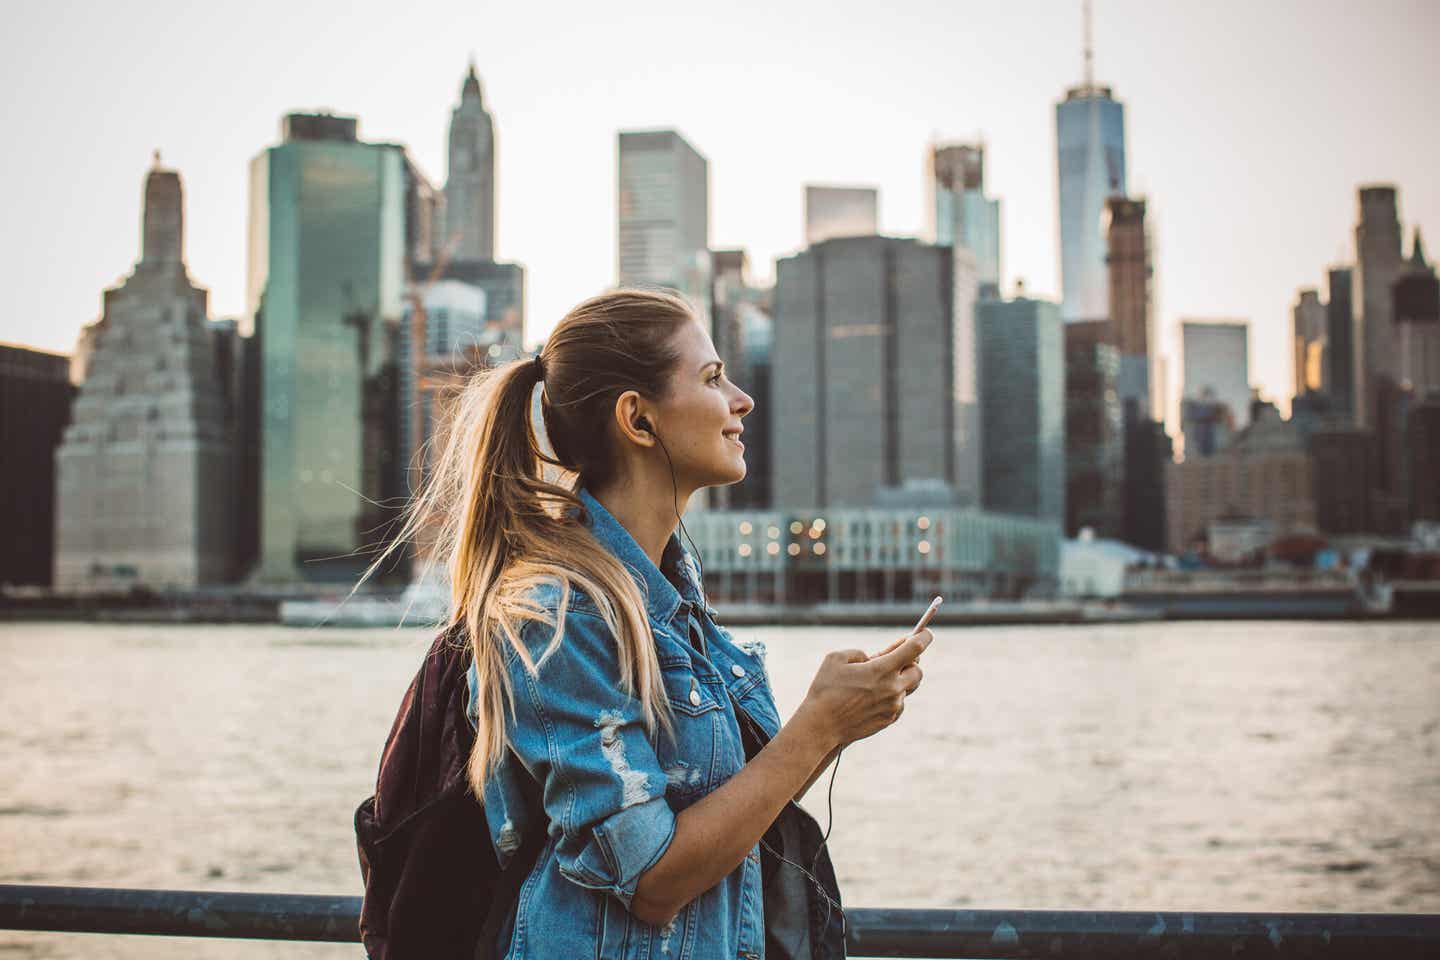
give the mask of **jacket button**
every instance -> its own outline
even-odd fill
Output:
[[[746,671],[741,665],[736,664],[731,667],[732,674],[737,678],[742,678],[746,675]]]
[[[700,692],[696,689],[692,689],[689,695],[689,701],[694,706],[699,706],[702,700]]]

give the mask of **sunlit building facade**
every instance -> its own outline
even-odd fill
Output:
[[[400,146],[359,141],[354,117],[293,114],[284,118],[282,142],[254,157],[250,170],[249,312],[261,346],[260,580],[267,582],[352,581],[366,563],[359,549],[375,542],[377,517],[366,501],[381,501],[399,470],[393,443],[383,443],[386,421],[399,420],[392,349],[402,315],[407,261],[407,184],[412,171]]]

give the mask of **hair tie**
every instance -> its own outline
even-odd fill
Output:
[[[533,362],[537,379],[542,381],[545,377],[544,364],[540,354],[538,352],[533,358]]]

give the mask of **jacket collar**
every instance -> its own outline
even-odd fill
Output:
[[[655,622],[670,624],[683,602],[695,605],[703,605],[696,567],[691,555],[682,545],[678,533],[672,533],[663,553],[660,568],[655,565],[623,524],[612,514],[585,488],[581,487],[576,494],[586,509],[584,519],[594,536],[628,568],[646,595],[647,612]]]

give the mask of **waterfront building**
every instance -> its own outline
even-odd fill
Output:
[[[464,260],[493,260],[495,247],[495,143],[493,121],[484,104],[479,78],[472,60],[462,86],[460,103],[453,109],[448,140],[448,168],[444,194],[445,243],[454,244],[450,256]]]
[[[1354,349],[1353,273],[1351,267],[1331,267],[1328,271],[1328,297],[1325,304],[1326,314],[1327,369],[1326,376],[1335,413],[1346,420],[1354,417],[1355,354]]]
[[[1179,554],[1204,540],[1211,525],[1219,520],[1247,519],[1269,521],[1276,535],[1315,532],[1317,519],[1308,446],[1309,438],[1295,421],[1282,420],[1272,404],[1260,404],[1253,421],[1240,432],[1229,445],[1212,456],[1191,458],[1167,467],[1168,550]]]
[[[1103,216],[1107,198],[1126,195],[1124,108],[1112,95],[1111,88],[1096,85],[1093,76],[1093,53],[1090,37],[1089,11],[1086,7],[1083,83],[1066,91],[1065,99],[1056,105],[1056,131],[1062,301],[1061,313],[1065,323],[1110,317]]]
[[[983,597],[1053,596],[1057,591],[1061,534],[1059,524],[1032,518],[1002,515],[971,508],[914,504],[908,506],[828,507],[806,506],[767,510],[713,511],[687,518],[704,568],[707,593],[712,602],[786,605],[923,603],[939,592],[950,602]]]
[[[1317,289],[1307,288],[1299,291],[1297,301],[1292,310],[1292,323],[1291,334],[1293,357],[1294,395],[1328,392],[1331,387],[1326,375],[1329,369],[1328,354],[1328,318],[1326,306],[1320,299]]]
[[[281,142],[251,160],[248,308],[261,348],[260,580],[277,584],[303,581],[352,582],[367,562],[360,551],[380,539],[380,527],[394,515],[388,500],[404,491],[397,436],[401,405],[395,359],[408,271],[434,252],[412,246],[424,232],[410,229],[418,173],[397,144],[361,142],[353,116],[290,114],[283,119]]]
[[[1172,441],[1161,422],[1143,418],[1126,420],[1125,426],[1124,479],[1122,497],[1122,537],[1125,542],[1141,549],[1157,552],[1165,551],[1168,530],[1167,471],[1174,458]]]
[[[1375,441],[1371,431],[1352,427],[1329,427],[1321,425],[1310,435],[1309,444],[1317,526],[1320,532],[1330,535],[1354,535],[1374,532],[1370,506],[1377,471]]]
[[[931,145],[928,157],[927,182],[931,235],[937,245],[964,247],[974,256],[979,297],[998,297],[1001,283],[1001,247],[1000,202],[985,195],[984,144],[946,143]]]
[[[1182,399],[1182,421],[1185,400],[1198,400],[1218,402],[1228,410],[1235,430],[1242,429],[1248,421],[1251,392],[1248,379],[1249,335],[1248,321],[1240,320],[1181,320],[1183,362]],[[1188,433],[1186,456],[1190,456]]]
[[[1119,368],[1116,387],[1127,418],[1142,419],[1150,417],[1152,408],[1151,339],[1153,296],[1153,274],[1152,251],[1146,220],[1146,200],[1115,196],[1107,199],[1105,220],[1106,264],[1109,294],[1109,322],[1118,355]]]
[[[710,281],[708,199],[708,161],[675,130],[620,131],[617,141],[618,163],[617,281],[620,286],[657,286],[677,290],[695,306],[708,330],[710,325],[708,297]]]
[[[1065,371],[1065,535],[1075,537],[1088,527],[1096,537],[1113,538],[1122,534],[1125,453],[1124,420],[1118,388],[1120,356],[1110,337],[1109,321],[1087,321],[1064,325]]]
[[[907,239],[873,236],[829,240],[776,263],[773,369],[785,374],[773,378],[772,497],[776,506],[864,507],[873,505],[882,488],[933,480],[954,489],[954,409],[946,399],[952,395],[953,357],[951,250]]]
[[[868,236],[878,234],[878,190],[874,188],[805,185],[805,243],[809,246],[837,237]]]
[[[1407,425],[1407,445],[1409,456],[1410,519],[1412,524],[1424,521],[1440,522],[1440,393],[1431,393],[1427,399],[1410,410]]]
[[[0,585],[50,585],[53,580],[55,547],[56,451],[70,417],[75,388],[70,381],[71,357],[9,344],[0,344],[0,443],[5,469],[0,471],[0,528],[4,528],[6,547],[0,554]]]
[[[741,483],[710,489],[711,505],[717,508],[767,508],[771,506],[771,427],[774,415],[770,381],[773,324],[771,316],[772,289],[753,286],[749,273],[748,258],[744,250],[717,250],[712,253],[714,272],[712,285],[713,339],[718,354],[726,366],[727,376],[751,396],[756,406],[744,420],[747,474]]]
[[[158,154],[144,186],[141,255],[129,277],[104,292],[102,313],[87,370],[56,457],[56,503],[55,586],[65,590],[192,587],[226,581],[232,577],[234,433],[227,421],[226,394],[217,374],[212,336],[207,324],[208,292],[191,281],[183,258],[183,190],[178,172],[160,167]]]
[[[1050,301],[1021,297],[1009,300],[981,300],[976,308],[976,323],[981,431],[983,439],[982,504],[986,511],[1034,517],[1061,525],[1065,521],[1066,460],[1064,343],[1058,306]]]

